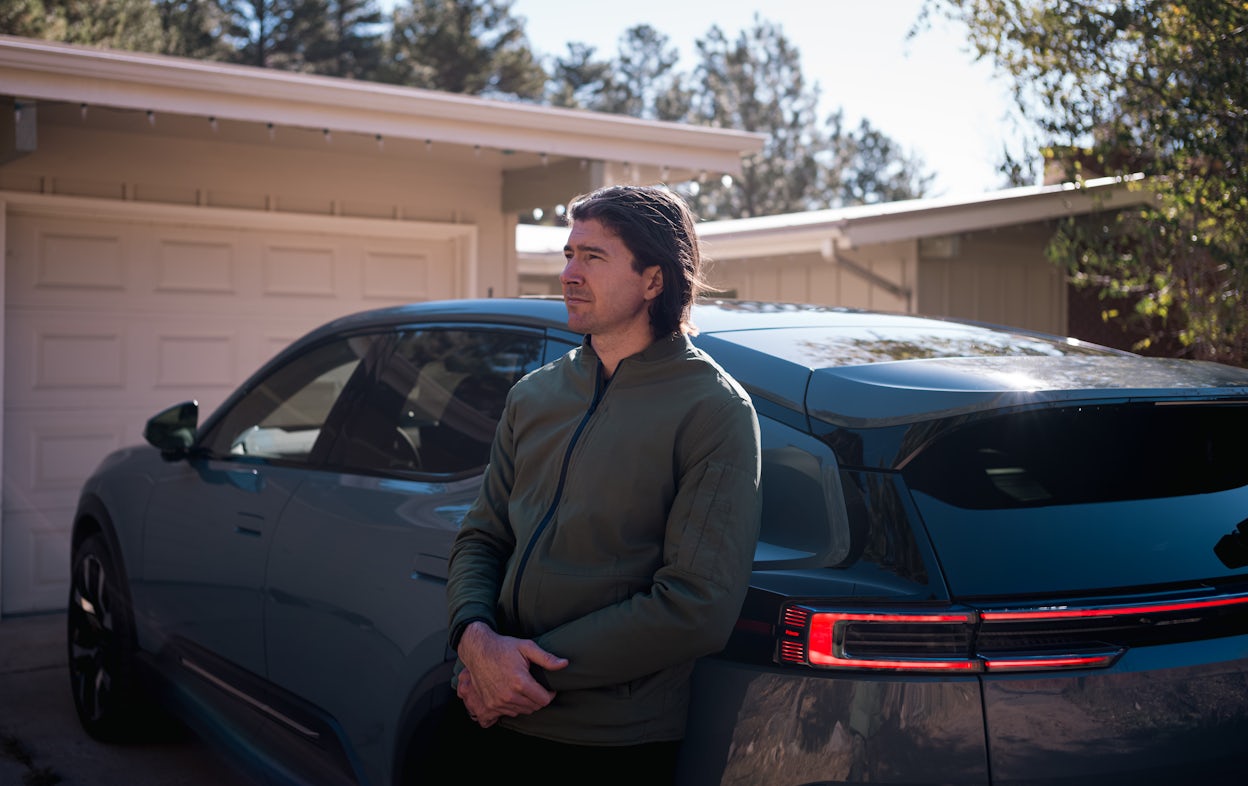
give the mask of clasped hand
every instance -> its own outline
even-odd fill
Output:
[[[563,669],[569,662],[546,651],[530,639],[519,639],[498,634],[482,623],[475,622],[466,629],[459,643],[458,654],[465,667],[457,677],[457,694],[464,703],[470,717],[484,728],[491,726],[502,716],[512,717],[531,713],[548,705],[555,698],[555,693],[543,687],[530,673],[531,664],[549,671]]]

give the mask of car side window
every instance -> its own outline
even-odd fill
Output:
[[[540,365],[542,342],[541,336],[501,330],[434,327],[403,332],[383,362],[365,398],[352,408],[331,451],[329,463],[344,470],[383,473],[458,475],[483,468],[488,461],[490,447],[509,390],[522,376]]]
[[[332,408],[357,372],[375,337],[357,336],[320,344],[279,367],[253,387],[220,419],[201,443],[212,455],[219,457],[249,457],[299,463],[306,462],[310,457]]]

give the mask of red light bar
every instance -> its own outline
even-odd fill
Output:
[[[1124,651],[1120,649],[1112,652],[1092,654],[1072,654],[1057,656],[1026,656],[1014,658],[995,658],[989,657],[984,660],[985,668],[989,671],[1013,671],[1091,668],[1102,668],[1110,666]]]
[[[1051,608],[1010,611],[982,611],[980,617],[986,622],[1015,621],[1039,621],[1053,619],[1098,618],[1121,616],[1134,616],[1195,610],[1244,604],[1248,604],[1248,594],[1190,601],[1164,602],[1123,606],[1099,606]]]
[[[775,634],[778,638],[776,655],[780,662],[826,668],[964,674],[991,672],[1045,671],[1110,667],[1125,652],[1125,648],[1094,645],[1085,651],[1077,644],[1067,651],[976,652],[974,643],[981,614],[974,609],[929,611],[908,609],[891,612],[873,610],[843,611],[796,605],[785,608]],[[992,612],[994,619],[1027,620],[1048,619],[1045,615],[1074,616],[1082,612],[1103,612],[1107,609],[1062,609]],[[1171,609],[1180,604],[1152,604],[1149,609]],[[1116,608],[1120,613],[1136,613],[1137,606]],[[928,649],[933,657],[909,656],[910,652],[921,653]]]
[[[845,627],[852,623],[904,625],[968,625],[974,622],[974,612],[918,612],[896,613],[870,612],[816,612],[809,618],[806,659],[812,665],[846,668],[923,671],[982,671],[982,664],[977,660],[966,658],[861,658],[845,652],[843,644]]]

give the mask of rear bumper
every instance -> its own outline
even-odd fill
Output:
[[[1210,640],[1132,649],[1111,670],[1033,679],[984,677],[984,695],[994,786],[1073,786],[1077,784],[1242,784],[1248,781],[1248,635]]]
[[[927,784],[989,784],[980,683],[975,677],[949,678],[845,675],[794,669],[774,669],[708,658],[699,664],[694,676],[694,694],[678,781],[683,785],[721,784],[784,785],[856,783]]]

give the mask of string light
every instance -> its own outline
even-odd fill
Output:
[[[635,178],[639,177],[640,166],[626,161],[621,163],[625,170]],[[83,122],[87,121],[91,106],[86,102],[79,102],[78,107],[80,117]],[[214,115],[208,115],[206,119],[212,132],[220,133],[220,120]],[[150,127],[156,127],[156,109],[138,110],[144,113]],[[264,125],[270,142],[275,141],[277,129],[274,122],[266,122]],[[14,119],[20,122],[26,106],[20,102],[14,101]],[[385,136],[381,133],[371,133],[379,151],[385,151]],[[326,143],[331,144],[333,140],[333,132],[329,127],[322,127],[321,134]],[[550,154],[546,150],[537,153],[542,166],[550,166]],[[433,138],[424,138],[425,153],[431,153],[434,145]],[[473,144],[473,155],[477,158],[481,157],[483,148],[482,144]],[[666,180],[670,175],[670,166],[664,165],[660,168],[662,180]],[[581,158],[578,165],[581,170],[586,170],[591,163],[589,159]],[[509,155],[518,151],[505,148],[488,148]],[[699,176],[704,183],[707,174],[704,169]],[[300,129],[295,130],[312,131],[306,128]],[[725,178],[727,183],[733,182]]]

